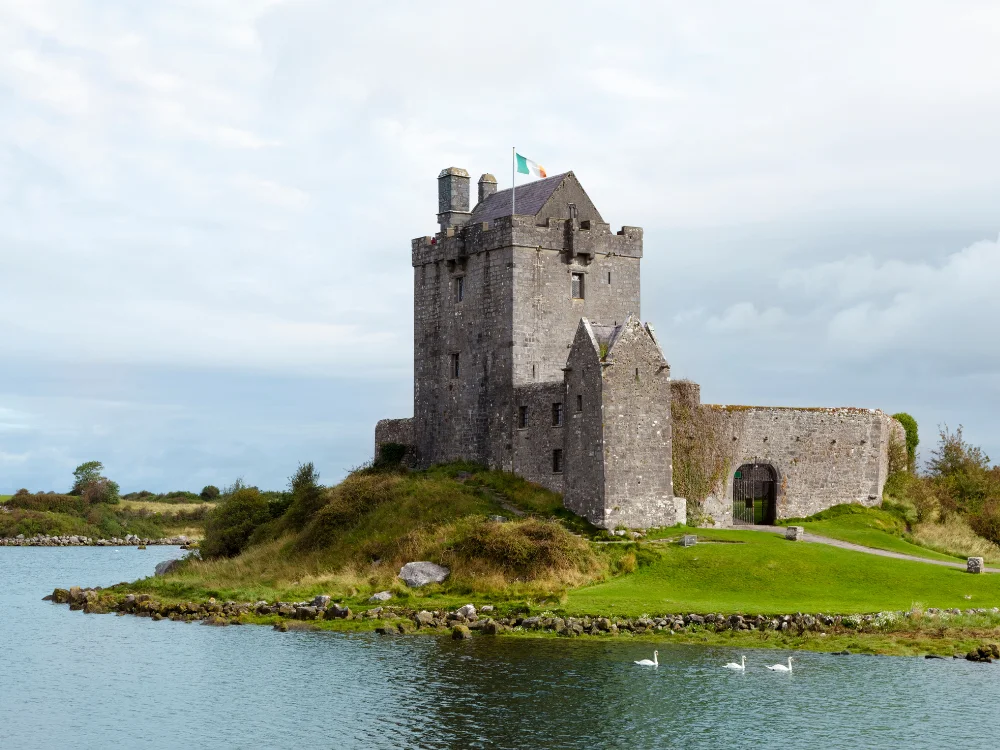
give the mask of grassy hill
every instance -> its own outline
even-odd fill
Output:
[[[578,614],[635,616],[646,613],[710,612],[775,613],[807,611],[842,614],[930,607],[991,607],[1000,605],[1000,575],[975,576],[950,568],[870,555],[823,545],[790,541],[767,532],[693,529],[660,530],[639,543],[625,543],[562,509],[560,496],[510,475],[463,463],[409,473],[369,471],[354,473],[338,486],[294,492],[292,503],[269,515],[262,510],[253,528],[243,528],[245,538],[239,554],[189,562],[167,577],[138,582],[131,588],[168,600],[228,599],[244,601],[298,601],[323,593],[363,610],[372,592],[393,591],[395,602],[419,608],[450,607],[470,600],[502,606]],[[812,531],[870,546],[941,559],[957,560],[904,541],[895,515],[884,511],[850,507],[804,522]],[[400,566],[412,560],[430,560],[450,567],[453,575],[444,583],[410,591],[396,578]],[[688,530],[703,540],[695,547],[683,548],[673,540]],[[489,520],[496,515],[506,516],[506,523]],[[207,542],[215,534],[210,520]]]

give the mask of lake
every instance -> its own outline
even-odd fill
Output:
[[[788,652],[736,651],[658,643],[660,668],[638,668],[631,661],[652,656],[652,645],[624,640],[482,638],[461,642],[424,636],[393,637],[276,631],[256,626],[213,627],[116,615],[88,615],[40,600],[56,586],[107,585],[151,574],[156,563],[180,554],[175,548],[151,547],[146,551],[124,548],[0,548],[0,748],[100,747],[173,748],[189,745],[208,748],[295,747],[336,748],[658,748],[806,748],[996,748],[999,744],[1000,667],[948,660],[797,653],[793,675],[767,672],[762,666],[786,660]],[[748,657],[747,673],[731,673],[721,667],[742,654]]]

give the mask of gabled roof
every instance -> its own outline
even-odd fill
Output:
[[[534,216],[538,214],[569,172],[517,186],[515,208],[518,215]],[[489,222],[501,217],[510,216],[512,211],[512,189],[506,189],[492,194],[474,208],[469,222]]]

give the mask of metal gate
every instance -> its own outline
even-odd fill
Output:
[[[776,519],[776,473],[771,465],[755,460],[751,463],[743,464],[734,474],[733,491],[733,523],[745,525],[772,525]]]

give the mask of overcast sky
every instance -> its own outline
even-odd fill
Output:
[[[608,222],[645,227],[642,317],[656,326],[674,375],[700,381],[705,402],[875,407],[914,414],[928,450],[940,423],[964,424],[966,436],[1000,461],[1000,3],[954,1],[619,3],[353,3],[324,0],[203,0],[151,2],[0,0],[0,491],[67,489],[76,464],[98,458],[124,490],[192,488],[244,480],[280,488],[300,461],[312,460],[329,482],[370,457],[375,420],[412,414],[412,308],[410,239],[436,230],[436,174],[447,165],[496,174],[501,188],[510,186],[510,145],[555,173],[573,169]]]

